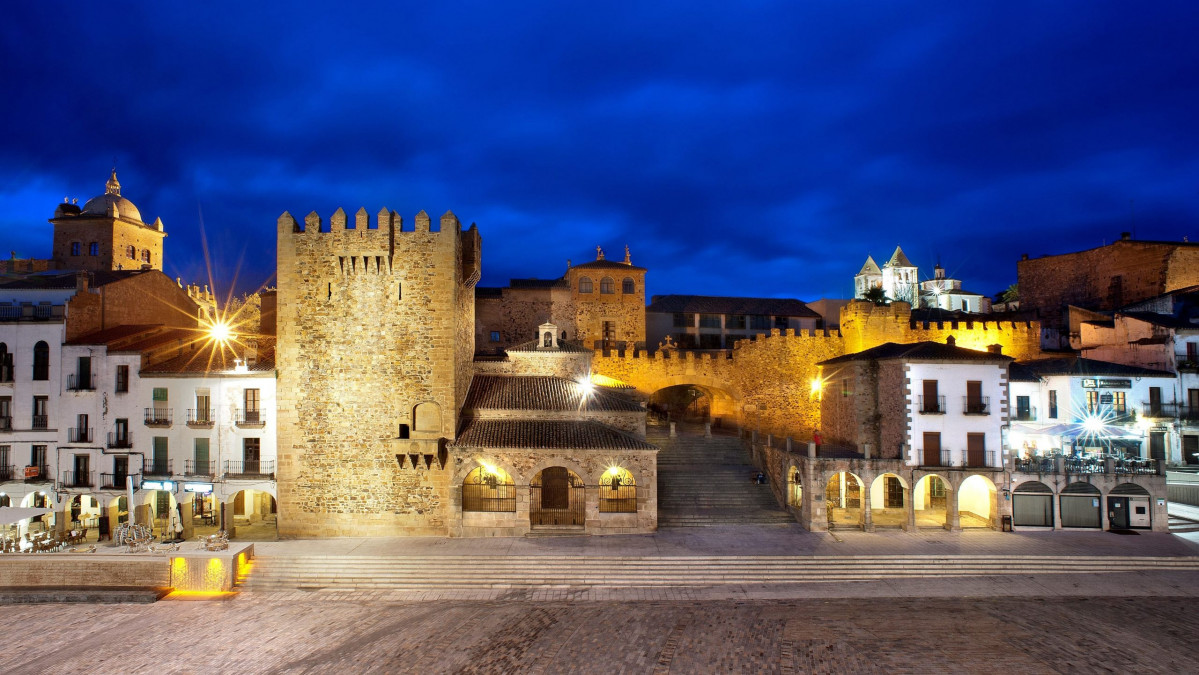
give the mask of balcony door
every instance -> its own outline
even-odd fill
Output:
[[[979,414],[985,412],[985,410],[982,393],[982,381],[967,381],[967,412],[975,414]]]
[[[923,464],[926,466],[941,466],[941,434],[938,432],[924,432],[924,451]]]
[[[260,472],[260,439],[256,438],[246,438],[243,445],[244,473],[251,474],[256,474]]]
[[[923,412],[939,412],[938,395],[938,380],[926,380],[923,380],[923,396],[921,408]]]
[[[129,464],[127,455],[123,456],[114,456],[113,461],[113,467],[114,483],[117,488],[123,488],[128,474]]]
[[[1160,416],[1162,407],[1161,388],[1159,387],[1149,387],[1149,401],[1150,415],[1154,417]]]
[[[86,454],[76,454],[74,457],[74,486],[86,486],[90,484],[88,481],[90,470],[90,455]]]
[[[258,423],[260,419],[259,404],[260,406],[260,389],[245,389],[245,421],[249,423]]]
[[[980,467],[986,465],[985,456],[985,434],[981,433],[967,433],[967,465],[973,467]]]

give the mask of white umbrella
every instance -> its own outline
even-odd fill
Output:
[[[5,525],[17,523],[26,519],[40,516],[52,512],[52,509],[46,508],[10,507],[0,507],[0,525]]]
[[[181,519],[177,508],[170,508],[169,521],[167,531],[176,538],[182,533],[183,527]]]

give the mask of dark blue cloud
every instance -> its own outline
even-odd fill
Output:
[[[1014,281],[1017,258],[1097,246],[1131,229],[1139,239],[1199,237],[1199,144],[1192,121],[1199,102],[1199,50],[1192,36],[1199,7],[1176,1],[1136,7],[1087,3],[738,3],[423,3],[366,9],[351,5],[226,3],[145,7],[20,5],[0,28],[7,138],[0,146],[0,192],[9,202],[0,219],[11,251],[43,256],[49,247],[48,217],[64,194],[85,199],[100,191],[114,157],[126,192],[148,217],[166,222],[168,273],[193,281],[208,277],[200,243],[203,226],[220,283],[228,287],[237,268],[242,290],[268,279],[274,264],[274,222],[279,213],[392,208],[404,215],[452,210],[484,234],[485,283],[562,273],[567,259],[588,260],[599,243],[615,256],[626,243],[649,272],[650,293],[690,292],[801,297],[844,296],[867,253],[883,259],[899,244],[927,274],[938,259],[970,289],[991,294]]]

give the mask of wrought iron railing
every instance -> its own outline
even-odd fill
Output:
[[[1016,458],[1014,462],[1016,472],[1024,473],[1083,475],[1101,474],[1116,475],[1147,474],[1157,474],[1159,469],[1157,460],[1151,459],[1086,456],[1082,457],[1054,456],[1041,456],[1043,457]]]
[[[143,475],[152,476],[170,476],[173,472],[173,460],[169,459],[153,458],[146,458],[143,462]]]
[[[144,408],[145,413],[144,422],[146,426],[159,427],[164,427],[171,426],[173,422],[173,409],[167,408]]]
[[[40,482],[50,480],[50,475],[47,464],[41,464],[39,465],[29,465],[24,468],[23,478],[27,482]]]
[[[248,410],[240,408],[236,410],[236,425],[246,427],[258,427],[265,426],[265,415],[259,410]]]
[[[31,429],[38,430],[43,430],[48,429],[48,415],[33,415],[31,421]]]
[[[191,460],[185,460],[185,475],[193,475],[212,476],[216,474],[217,462],[208,460],[203,461]]]
[[[62,473],[62,480],[63,486],[70,488],[87,487],[92,487],[94,484],[94,472],[90,471],[67,471]]]
[[[94,374],[88,373],[68,374],[68,380],[67,391],[90,391],[95,390],[95,381]]]
[[[124,433],[112,432],[107,433],[107,448],[131,448],[132,446],[131,434],[127,432]]]
[[[928,397],[921,395],[918,402],[920,414],[945,414],[945,396]]]
[[[512,484],[497,484],[493,486],[486,483],[464,483],[462,487],[462,508],[464,512],[516,512],[516,487]]]
[[[201,409],[187,409],[187,420],[186,425],[194,427],[199,427],[212,426],[215,418],[213,409],[209,408]]]
[[[1180,405],[1173,403],[1162,403],[1146,402],[1142,404],[1142,416],[1147,418],[1156,419],[1173,418],[1178,417]]]
[[[273,476],[275,469],[275,462],[272,460],[252,460],[248,461],[225,461],[223,473],[227,476],[248,476],[252,477]]]
[[[636,501],[636,485],[600,485],[599,490],[599,513],[633,513],[637,512]]]
[[[87,428],[68,428],[68,443],[91,443],[93,436],[93,429],[89,427]]]
[[[0,431],[11,431],[12,427],[12,420],[11,416],[4,416],[0,418]]]
[[[990,415],[989,401],[989,397],[968,397],[963,397],[964,414],[971,415]]]
[[[1021,408],[1017,407],[1012,418],[1013,421],[1037,421],[1037,410],[1035,407],[1027,408]]]
[[[136,474],[118,473],[101,473],[101,489],[122,490],[126,488],[127,478],[132,476],[135,488],[141,483],[140,475]]]
[[[11,481],[14,479],[15,471],[15,467],[12,465],[0,465],[0,481]]]

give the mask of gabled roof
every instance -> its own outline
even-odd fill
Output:
[[[868,255],[868,258],[859,272],[858,275],[864,275],[868,274],[877,275],[882,273],[879,267],[872,257]]]
[[[915,267],[902,251],[898,245],[893,254],[884,267]]]
[[[605,260],[597,260],[572,266],[575,269],[617,269],[641,271],[647,271],[645,268],[621,262]]]
[[[474,448],[572,450],[606,449],[611,450],[657,450],[657,447],[628,434],[595,422],[587,421],[498,420],[472,419],[451,445],[455,447]]]
[[[616,393],[595,388],[588,394],[580,383],[563,378],[550,376],[520,376],[476,375],[473,380],[464,405],[466,409],[510,410],[567,412],[572,411],[603,412],[645,412],[640,404]]]
[[[866,360],[882,360],[897,359],[921,361],[990,362],[1001,364],[1012,361],[1013,357],[995,353],[973,350],[937,342],[924,341],[915,343],[903,344],[889,342],[860,352],[845,355],[819,362],[817,365],[829,365]]]
[[[1096,376],[1147,377],[1176,377],[1173,373],[1128,365],[1108,362],[1074,356],[1059,357],[1018,362],[1022,367],[1040,377],[1052,375]]]
[[[811,318],[820,318],[820,314],[811,309],[804,303],[796,299],[780,298],[756,298],[688,295],[653,296],[651,304],[647,308],[647,312],[668,313],[702,313],[744,315],[766,315]]]
[[[134,341],[139,334],[149,335],[166,330],[161,324],[147,325],[128,324],[100,330],[80,336],[65,342],[66,345],[106,345],[110,347],[123,341]]]

